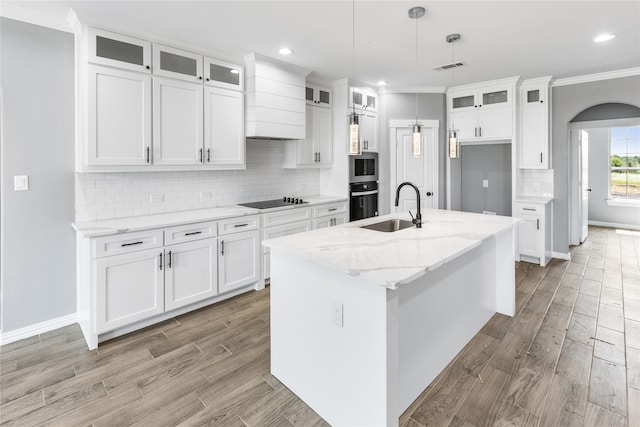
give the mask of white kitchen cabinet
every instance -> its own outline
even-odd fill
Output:
[[[151,73],[151,43],[146,41],[124,35],[98,29],[90,28],[87,32],[87,45],[88,49],[87,56],[89,62],[124,69],[146,73]]]
[[[519,106],[518,110],[519,120],[519,167],[525,169],[547,169],[551,167],[550,148],[550,118],[551,92],[550,87],[551,77],[533,79],[523,82],[519,90]]]
[[[164,288],[163,253],[162,249],[149,249],[141,251],[101,258],[97,259],[95,263],[96,297],[95,318],[97,334],[116,329],[164,312]]]
[[[518,237],[518,252],[521,260],[525,261],[538,263],[544,267],[551,258],[551,209],[552,201],[547,202],[516,202],[517,216],[524,220],[519,224]]]
[[[165,310],[167,311],[209,298],[218,294],[217,277],[217,256],[218,238],[209,238],[201,240],[167,246],[164,251],[165,281],[164,291],[165,295]]]
[[[278,237],[300,233],[312,230],[313,225],[312,220],[312,210],[308,207],[291,207],[293,208],[272,212],[266,213],[262,215],[262,233],[261,240],[263,241]],[[263,279],[268,279],[270,276],[270,249],[263,245]]]
[[[204,70],[205,84],[211,86],[240,91],[244,90],[244,68],[240,65],[217,60],[212,58],[204,57]]]
[[[219,166],[227,168],[245,168],[244,106],[243,93],[223,88],[204,86],[204,110],[205,114],[204,139],[204,164]]]
[[[311,84],[307,84],[305,90],[305,96],[307,104],[327,108],[331,108],[332,104],[332,94],[331,89]]]
[[[459,139],[469,141],[480,140],[513,139],[513,119],[515,108],[514,96],[516,79],[511,79],[502,83],[488,84],[470,87],[457,87],[449,90],[448,120],[457,131]]]
[[[198,54],[155,43],[153,45],[153,71],[154,75],[163,76],[201,83],[203,80],[203,56]]]
[[[255,282],[260,279],[260,230],[254,230],[221,236],[219,240],[219,292],[222,293],[230,291]]]
[[[332,110],[322,107],[307,105],[306,110],[306,138],[302,140],[285,141],[285,147],[283,168],[314,168],[331,167],[333,160],[333,147]]]
[[[337,203],[332,203],[315,206],[313,208],[313,228],[316,229],[324,228],[339,225],[348,222],[348,217],[347,202],[335,202]]]
[[[378,94],[372,90],[367,88],[360,88],[352,87],[350,91],[350,106],[360,110],[377,111],[378,107]]]
[[[153,165],[198,165],[204,162],[203,135],[203,84],[191,83],[173,79],[153,78]]]
[[[88,165],[149,165],[151,161],[151,76],[139,73],[99,66],[89,65],[88,73],[86,160]]]
[[[362,110],[358,112],[360,117],[361,135],[361,141],[362,151],[369,152],[378,152],[378,117],[377,113],[366,110]]]

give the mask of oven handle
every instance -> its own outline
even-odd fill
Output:
[[[378,194],[378,190],[371,190],[373,191],[355,192],[351,192],[351,196],[364,196],[369,195]]]

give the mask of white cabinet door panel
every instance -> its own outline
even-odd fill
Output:
[[[253,231],[233,234],[220,238],[219,267],[219,287],[220,293],[227,292],[257,281],[260,275],[260,256],[259,245],[260,233],[257,229]]]
[[[478,108],[478,118],[479,124],[478,137],[486,139],[489,138],[494,138],[498,139],[503,138],[511,138],[513,133],[512,128],[512,109],[508,106],[483,106]]]
[[[301,165],[310,164],[315,164],[317,159],[317,150],[314,139],[314,131],[317,125],[316,120],[315,107],[307,106],[306,109],[306,116],[305,139],[297,142],[298,152],[298,158],[297,163]]]
[[[531,216],[522,216],[523,222],[519,224],[519,254],[534,257],[539,257],[538,246],[538,229],[539,219]]]
[[[150,163],[151,130],[151,76],[143,74],[91,65],[89,69],[88,82],[88,134],[87,161],[88,165],[146,165]]]
[[[217,239],[213,238],[165,247],[165,307],[167,311],[217,295]]]
[[[208,164],[245,166],[244,110],[244,102],[242,92],[206,86],[205,91],[205,163]]]
[[[203,129],[202,125],[203,111],[203,85],[161,78],[154,78],[153,86],[154,90],[153,106],[154,127],[153,162],[158,165],[194,165],[201,164],[203,159]]]
[[[149,250],[103,258],[95,260],[97,314],[96,319],[96,328],[98,333],[109,331],[150,317],[164,312],[164,281],[161,250]]]

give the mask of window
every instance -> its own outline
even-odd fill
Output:
[[[615,199],[640,200],[640,126],[610,128],[610,198]]]

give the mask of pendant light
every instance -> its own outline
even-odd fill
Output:
[[[422,141],[421,128],[418,122],[418,94],[416,89],[415,98],[415,106],[416,120],[412,132],[412,155],[415,157],[422,157]],[[415,20],[415,55],[416,75],[419,75],[418,64],[418,32],[417,19],[425,15],[425,7],[414,7],[408,10],[408,15],[410,18]]]
[[[348,151],[349,155],[360,155],[362,151],[361,149],[360,136],[359,116],[356,112],[355,103],[353,99],[353,94],[351,95],[352,101],[352,111],[349,115],[349,140]],[[355,85],[355,0],[353,0],[352,5],[352,48],[353,66],[352,70],[353,74],[353,82]]]
[[[448,153],[450,158],[460,158],[460,147],[457,132],[455,129],[454,118],[454,109],[452,105],[451,118],[451,128],[449,132],[449,142]],[[461,38],[460,34],[454,33],[446,36],[446,42],[451,44],[452,50],[452,64],[455,64],[454,43]],[[454,67],[451,68],[452,99],[454,99],[454,91],[453,87],[454,77]]]

